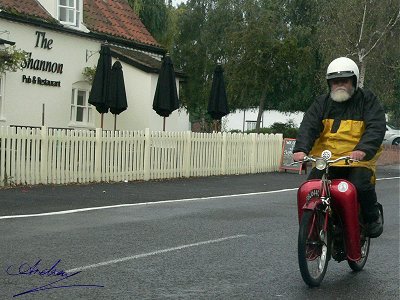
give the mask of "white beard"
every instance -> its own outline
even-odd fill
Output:
[[[352,88],[350,92],[345,89],[340,88],[333,91],[331,91],[330,95],[333,101],[338,102],[342,102],[346,101],[351,98],[354,93],[354,88]]]

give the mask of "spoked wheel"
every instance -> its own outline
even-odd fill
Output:
[[[319,286],[325,275],[327,269],[329,258],[330,241],[331,239],[329,230],[324,231],[325,213],[318,210],[312,211],[304,211],[300,224],[298,240],[298,260],[301,274],[303,279],[306,284],[312,287]]]
[[[360,239],[361,247],[361,259],[357,261],[354,261],[348,260],[348,263],[351,269],[355,271],[361,271],[365,265],[368,257],[370,244],[370,238],[366,236],[366,230],[364,226],[360,226],[361,235]]]

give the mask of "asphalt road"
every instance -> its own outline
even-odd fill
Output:
[[[282,173],[230,176],[130,183],[20,188],[0,190],[0,299],[10,299],[16,295],[42,286],[41,290],[16,297],[22,299],[258,299],[399,299],[399,166],[389,166],[378,170],[377,192],[385,210],[385,231],[381,237],[372,241],[370,255],[365,269],[359,273],[351,272],[346,262],[338,263],[331,261],[322,287],[308,289],[301,279],[297,264],[297,232],[296,187],[305,179],[305,175]],[[79,273],[50,286],[46,285],[62,278],[62,272],[70,274]],[[45,271],[41,277],[37,272],[52,269],[58,271],[50,277]],[[113,206],[94,210],[78,209]],[[53,214],[65,210],[70,213]]]

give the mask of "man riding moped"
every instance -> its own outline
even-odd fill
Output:
[[[375,188],[375,176],[376,162],[382,150],[381,146],[386,130],[386,123],[384,111],[376,96],[372,92],[358,87],[359,71],[357,64],[352,59],[341,57],[332,61],[327,68],[326,77],[329,89],[329,93],[318,97],[306,112],[300,126],[293,152],[293,160],[302,161],[305,156],[311,155],[320,156],[323,150],[329,149],[332,153],[332,160],[345,155],[359,161],[346,165],[343,161],[336,164],[330,168],[330,178],[338,178],[347,179],[356,187],[362,215],[366,226],[368,237],[375,238],[383,233],[383,225],[382,206],[378,203]],[[321,179],[323,172],[313,167],[308,179]]]

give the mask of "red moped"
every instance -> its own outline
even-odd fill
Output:
[[[325,171],[321,179],[308,180],[299,187],[297,197],[299,225],[298,244],[298,259],[301,275],[306,284],[312,287],[319,286],[325,275],[330,258],[340,262],[346,260],[352,270],[357,271],[362,270],[367,260],[370,244],[370,239],[367,235],[360,211],[356,188],[351,182],[343,179],[329,179],[329,166],[340,161],[344,161],[348,164],[355,161],[348,156],[331,160],[331,151],[325,150],[320,157],[306,157],[301,163],[310,161],[314,162],[317,169]]]

